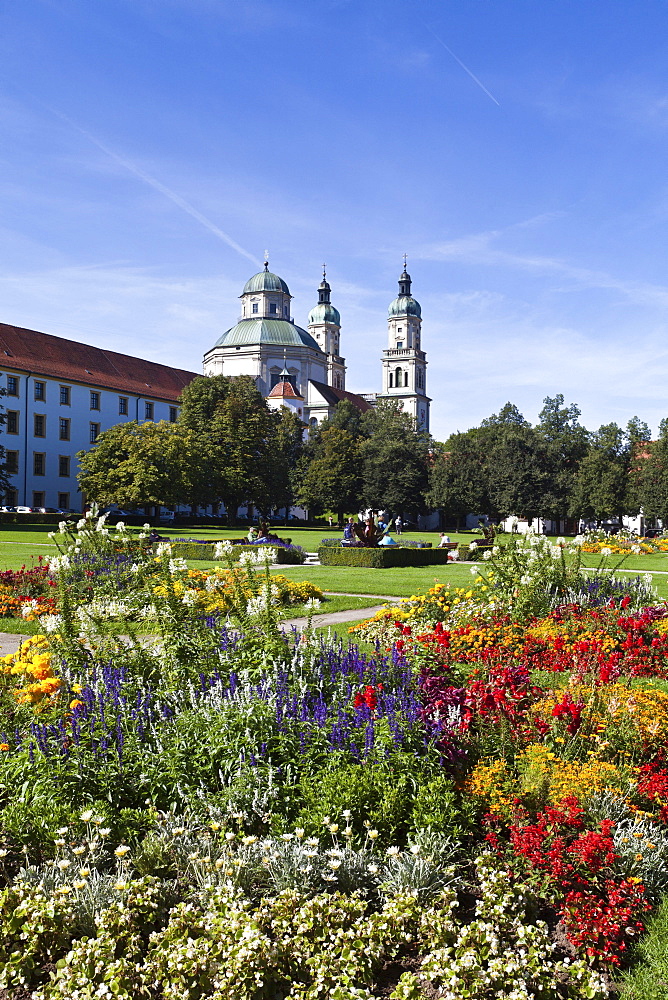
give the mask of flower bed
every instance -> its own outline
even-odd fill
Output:
[[[171,550],[124,549],[123,535],[88,517],[82,529],[57,539],[58,619],[2,663],[0,751],[4,796],[0,808],[0,989],[29,991],[36,1000],[98,996],[257,1000],[480,998],[555,1000],[615,997],[614,982],[655,908],[668,892],[668,685],[668,612],[640,580],[593,587],[572,557],[542,541],[495,551],[473,568],[470,588],[436,586],[356,630],[377,644],[367,653],[305,633],[285,636],[278,625],[273,578],[255,550],[213,574],[190,570]],[[105,628],[112,600],[149,615],[156,638],[147,644],[125,619],[122,639]]]

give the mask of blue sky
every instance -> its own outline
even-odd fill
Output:
[[[560,393],[580,406],[586,427],[639,415],[655,430],[668,411],[668,167],[668,2],[662,0],[206,0],[0,0],[0,320],[199,371],[203,354],[237,318],[239,291],[269,248],[271,265],[291,286],[294,319],[305,326],[324,260],[342,322],[342,351],[348,362],[348,389],[365,392],[380,389],[380,354],[386,343],[386,319],[405,251],[422,311],[433,433],[438,439],[476,424],[510,399],[534,422],[545,396]]]

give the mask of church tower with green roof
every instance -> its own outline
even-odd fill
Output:
[[[411,293],[411,279],[404,264],[404,269],[399,279],[399,295],[391,303],[388,310],[388,345],[382,356],[382,390],[377,399],[397,400],[403,404],[403,410],[413,416],[420,430],[429,431],[429,405],[431,401],[426,392],[426,355],[421,346],[421,306]]]

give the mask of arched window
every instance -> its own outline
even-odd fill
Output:
[[[396,387],[401,387],[402,383],[402,369],[398,366],[395,371],[395,383]]]

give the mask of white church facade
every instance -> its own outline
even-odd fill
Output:
[[[411,279],[405,268],[399,280],[399,294],[388,307],[388,345],[382,356],[382,391],[359,395],[346,390],[346,364],[341,352],[341,320],[339,311],[331,302],[331,288],[324,273],[318,289],[318,301],[309,313],[306,330],[297,325],[292,316],[292,297],[285,280],[270,271],[266,261],[264,269],[249,279],[241,295],[241,315],[237,323],[225,332],[204,356],[204,375],[250,375],[271,406],[287,405],[311,426],[331,415],[336,404],[346,397],[362,410],[369,409],[377,399],[397,400],[424,431],[429,429],[429,398],[426,393],[426,356],[421,347],[421,306],[411,294]]]

